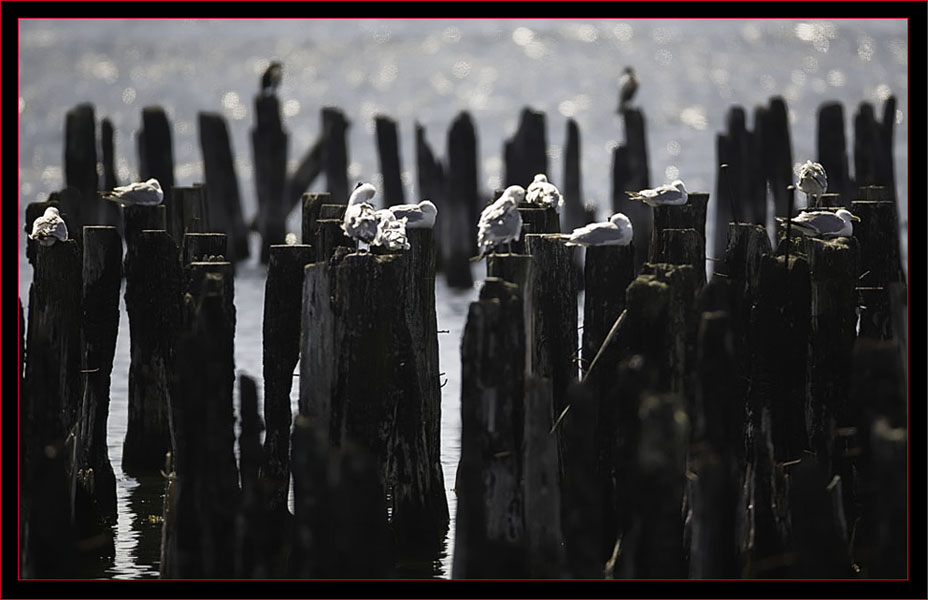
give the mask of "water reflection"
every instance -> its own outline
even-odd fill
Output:
[[[163,476],[159,475],[141,477],[137,479],[124,476],[117,482],[117,501],[119,518],[116,527],[116,556],[109,569],[104,572],[106,576],[117,578],[146,579],[159,577],[164,485]]]

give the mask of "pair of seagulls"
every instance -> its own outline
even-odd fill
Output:
[[[370,183],[361,181],[350,194],[341,227],[345,234],[357,242],[359,250],[369,251],[371,247],[383,247],[390,251],[406,250],[410,248],[406,232],[407,228],[433,228],[437,215],[437,208],[430,200],[424,200],[416,204],[404,204],[376,210],[370,202],[378,190]]]
[[[151,178],[146,181],[132,183],[125,186],[119,186],[100,195],[104,198],[116,202],[124,206],[134,205],[147,206],[154,206],[160,204],[163,199],[163,191],[157,179]],[[32,230],[28,237],[36,241],[43,246],[50,246],[59,241],[66,241],[68,237],[68,228],[57,207],[49,206],[42,215],[34,220]]]
[[[477,242],[479,254],[475,261],[503,246],[520,239],[523,221],[518,206],[523,203],[540,208],[553,208],[559,213],[564,204],[564,198],[556,186],[548,181],[546,174],[540,173],[536,175],[526,189],[519,185],[508,186],[503,192],[500,197],[483,209],[478,221]]]
[[[778,222],[794,227],[808,237],[828,239],[853,235],[853,223],[861,219],[843,207],[833,212],[828,210],[803,210],[795,217],[788,219],[777,217]],[[818,199],[827,191],[827,176],[822,164],[808,160],[800,168],[796,187],[805,193],[808,199],[814,199],[814,204],[818,204]]]

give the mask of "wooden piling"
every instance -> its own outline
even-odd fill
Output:
[[[336,200],[345,199],[349,197],[351,189],[348,184],[347,168],[348,166],[347,133],[350,123],[339,108],[327,106],[321,109],[323,140],[323,149],[322,153],[326,183],[326,190]]]
[[[159,182],[164,194],[162,205],[167,209],[169,215],[172,211],[172,189],[175,184],[173,146],[171,126],[165,111],[161,106],[154,105],[145,107],[141,111],[141,125],[136,134],[137,149],[139,160],[138,166],[139,178],[144,181],[150,178],[156,178]]]
[[[417,122],[415,126],[415,153],[417,173],[417,180],[419,197],[424,200],[431,200],[442,213],[446,204],[446,186],[441,162],[436,158],[426,139],[425,128]],[[436,250],[436,270],[440,272],[444,270],[444,243],[443,224],[440,220],[433,229],[433,240]]]
[[[383,180],[382,192],[378,195],[382,207],[386,207],[399,204],[405,204],[405,195],[401,177],[401,170],[400,151],[397,125],[394,120],[384,115],[375,115],[375,134],[380,170]]]
[[[854,161],[855,183],[858,187],[879,186],[888,188],[888,198],[895,201],[896,195],[893,154],[893,142],[896,100],[893,95],[884,102],[882,119],[878,119],[873,105],[865,101],[860,103],[854,117]]]
[[[318,193],[312,194],[308,193],[302,195],[301,202],[301,239],[303,244],[310,245],[315,241],[316,232],[318,228],[317,223],[320,214],[321,206],[331,202],[329,193]]]
[[[122,241],[116,228],[111,226],[85,226],[84,237],[82,281],[82,309],[81,328],[83,355],[82,364],[83,391],[75,433],[76,457],[72,470],[72,486],[76,486],[75,493],[83,495],[86,511],[76,514],[79,526],[92,535],[115,523],[117,514],[115,476],[107,453],[107,425],[110,401],[110,384],[119,320],[119,296],[122,280]]]
[[[68,207],[71,218],[69,225],[73,226],[76,233],[86,224],[97,224],[101,208],[97,194],[98,184],[96,138],[96,128],[93,104],[83,103],[72,108],[66,113],[65,132],[65,185],[76,189],[80,195],[80,202]]]
[[[698,235],[698,242],[693,246],[700,254],[705,255],[706,239],[706,218],[709,193],[690,192],[688,196],[687,204],[680,206],[661,206],[653,207],[653,226],[649,240],[648,255],[648,262],[669,262],[659,260],[664,237],[663,232],[669,229],[693,229]]]
[[[345,204],[339,204],[322,204],[319,210],[318,219],[323,220],[327,219],[343,221],[347,205]]]
[[[527,558],[527,576],[534,579],[558,578],[562,576],[564,567],[564,539],[561,522],[561,489],[559,485],[559,464],[556,438],[550,434],[553,421],[550,411],[552,404],[550,379],[529,376],[525,380],[524,413],[524,428],[522,448],[522,492],[524,500],[524,527]]]
[[[588,216],[584,209],[581,170],[580,132],[577,123],[573,118],[568,118],[567,123],[567,129],[563,168],[563,185],[560,190],[564,200],[564,205],[560,220],[563,232],[570,232],[589,223]]]
[[[270,249],[264,299],[263,340],[264,417],[266,429],[261,477],[266,480],[271,492],[268,508],[273,511],[287,510],[290,474],[290,450],[291,408],[290,395],[300,351],[300,328],[293,325],[300,322],[302,309],[303,273],[305,266],[313,261],[312,247],[308,245],[273,245]]]
[[[285,207],[288,214],[298,205],[305,196],[306,191],[323,170],[324,138],[320,136],[303,156],[292,173],[288,175],[286,186],[286,200]]]
[[[248,239],[248,231],[243,219],[239,188],[234,162],[234,158],[225,118],[219,114],[200,111],[198,116],[199,140],[203,158],[206,193],[212,230],[229,235],[229,252],[226,257],[230,262],[237,262],[248,258],[250,254]]]
[[[115,134],[112,122],[109,118],[102,118],[100,138],[102,171],[102,185],[104,190],[111,190],[120,185],[116,175],[114,141]],[[116,226],[119,230],[122,226],[118,204],[110,202],[98,202],[97,220],[99,224]],[[93,195],[95,202],[98,197],[94,189]]]
[[[840,480],[832,480],[825,468],[811,461],[804,461],[790,469],[789,507],[792,536],[792,550],[796,554],[792,572],[793,576],[800,578],[820,578],[833,579],[854,577],[846,539],[834,512],[830,491]]]
[[[533,180],[535,175],[541,173],[548,173],[546,122],[545,114],[526,106],[520,112],[518,128],[511,138],[505,141],[503,150],[504,162],[504,177],[505,187],[516,185],[527,187]]]
[[[151,206],[129,205],[121,208],[123,221],[123,233],[127,249],[136,246],[141,232],[145,230],[166,230],[166,206],[162,205]]]
[[[205,186],[201,184],[195,184],[191,186],[175,186],[172,190],[173,196],[169,214],[167,214],[167,229],[179,247],[184,244],[184,235],[188,233],[203,233],[211,230]]]
[[[592,361],[616,320],[625,308],[625,290],[635,277],[634,254],[634,243],[627,246],[593,246],[585,248],[584,275],[584,298],[581,360],[582,372],[586,373]]]
[[[317,227],[315,237],[311,245],[315,248],[315,261],[328,261],[334,254],[337,248],[342,247],[354,250],[357,248],[357,242],[345,234],[342,228],[342,219],[319,219],[315,222]]]
[[[263,265],[268,263],[270,246],[284,243],[286,219],[289,206],[285,199],[285,190],[287,174],[288,134],[282,123],[279,100],[275,93],[270,95],[260,93],[254,98],[256,121],[251,131],[251,139],[255,178],[259,229],[262,239],[260,260]]]
[[[623,114],[625,137],[625,144],[613,148],[612,177],[612,213],[621,212],[627,216],[632,223],[636,238],[640,240],[650,239],[653,221],[652,208],[639,201],[630,200],[625,191],[636,191],[650,187],[650,177],[645,130],[645,122],[643,113],[639,109],[631,108]],[[644,244],[639,244],[635,260],[636,270],[648,259]]]
[[[443,213],[437,224],[443,246],[443,258],[442,263],[448,286],[453,288],[464,289],[472,288],[474,282],[470,266],[470,258],[477,255],[476,237],[479,214],[482,209],[478,194],[477,169],[477,139],[474,125],[469,114],[463,111],[455,118],[447,134],[447,166],[444,175],[444,191],[443,204],[438,209]]]
[[[838,195],[838,205],[849,209],[856,188],[849,172],[847,144],[845,130],[844,108],[841,102],[826,102],[819,106],[817,113],[817,162],[821,164],[828,176],[828,190]]]
[[[175,472],[174,511],[176,553],[162,564],[162,578],[227,578],[234,575],[235,521],[241,502],[239,475],[233,448],[235,439],[233,406],[235,313],[230,263],[192,263],[187,268],[188,284],[183,306],[184,323],[176,342],[176,386],[170,407],[173,438],[172,458]]]
[[[181,317],[181,268],[178,250],[169,234],[164,229],[139,231],[135,244],[128,246],[125,258],[124,272],[126,277],[125,298],[129,327],[131,357],[128,380],[128,414],[126,435],[123,446],[122,470],[130,474],[158,473],[163,467],[166,453],[171,450],[171,436],[169,424],[169,410],[175,373],[175,341]]]
[[[182,265],[186,266],[193,262],[209,262],[213,261],[226,262],[226,255],[228,251],[227,242],[227,235],[223,233],[188,233],[183,236],[182,257]]]
[[[793,183],[793,165],[788,114],[788,110],[784,98],[777,96],[770,99],[768,106],[757,108],[755,119],[755,130],[759,132],[759,140],[761,153],[759,157],[763,179],[769,187],[773,197],[774,214],[786,217],[788,206],[793,206],[791,198],[795,191],[787,188]],[[766,221],[766,200],[763,205],[764,211],[758,215],[762,220],[754,222],[762,223]]]
[[[497,278],[487,278],[476,302],[471,303],[462,341],[461,453],[456,488],[458,499],[454,557],[452,578],[459,579],[526,576],[527,568],[519,447],[515,446],[514,428],[524,397],[524,337],[521,299],[516,285]]]

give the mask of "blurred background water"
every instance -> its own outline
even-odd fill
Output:
[[[33,273],[24,256],[23,215],[26,205],[64,187],[63,136],[66,111],[83,102],[93,103],[98,122],[107,117],[114,126],[119,184],[137,180],[136,136],[143,106],[163,106],[172,126],[176,186],[203,182],[203,167],[196,118],[200,111],[221,113],[227,120],[246,222],[256,213],[255,186],[249,135],[254,123],[253,99],[261,74],[271,60],[281,60],[285,70],[278,94],[289,135],[290,171],[321,133],[320,108],[335,105],[348,117],[349,181],[380,181],[373,117],[383,114],[397,121],[406,201],[419,200],[415,168],[415,124],[422,125],[434,153],[444,159],[448,126],[461,111],[469,111],[476,125],[480,190],[486,194],[503,184],[503,144],[515,131],[524,106],[546,114],[550,179],[558,185],[563,176],[562,152],[569,117],[577,121],[581,138],[582,202],[596,205],[602,218],[610,211],[612,148],[625,140],[617,112],[617,81],[625,64],[634,66],[642,82],[635,102],[645,113],[652,184],[683,178],[689,190],[715,193],[715,136],[725,130],[725,114],[734,105],[744,106],[750,115],[774,96],[783,96],[788,107],[794,163],[816,158],[816,110],[827,101],[844,103],[849,148],[853,141],[853,115],[861,101],[873,103],[879,115],[888,96],[896,96],[894,154],[904,265],[907,249],[908,37],[905,19],[471,19],[22,19],[19,24],[19,295],[26,303]],[[126,431],[129,354],[128,320],[122,303],[109,420],[109,455],[118,477],[117,557],[91,576],[119,578],[157,577],[158,566],[160,498],[157,486],[145,485],[121,472],[122,441]],[[449,577],[454,538],[455,497],[452,490],[459,452],[460,341],[466,312],[485,274],[475,265],[475,290],[453,290],[437,277],[436,300],[440,346],[440,368],[448,382],[442,389],[442,459],[452,523],[439,573]],[[258,239],[253,239],[252,259],[238,266],[235,289],[237,373],[261,379],[261,336],[265,271],[258,261]],[[298,209],[288,219],[288,231],[300,232]],[[307,191],[324,191],[324,177]],[[710,199],[709,240],[714,202]],[[297,389],[290,394],[296,411]]]

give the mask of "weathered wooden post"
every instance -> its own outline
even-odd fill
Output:
[[[166,230],[166,206],[162,205],[152,206],[130,205],[121,208],[123,221],[123,233],[127,249],[136,245],[141,232],[145,230]]]
[[[239,188],[234,162],[234,158],[225,118],[220,114],[205,112],[198,112],[199,139],[204,165],[204,175],[206,183],[206,196],[209,207],[211,229],[229,235],[229,252],[226,258],[232,263],[247,259],[250,255],[248,240],[248,231],[243,219]]]
[[[129,391],[127,428],[123,448],[122,469],[130,474],[158,473],[163,467],[166,453],[171,450],[171,435],[169,425],[169,417],[175,373],[175,344],[177,332],[181,322],[181,268],[178,250],[169,234],[162,230],[144,230],[138,233],[136,242],[127,248],[124,269],[126,279],[125,300],[129,323],[131,361],[128,380]]]
[[[82,258],[80,245],[73,239],[46,246],[36,245],[33,281],[29,294],[28,327],[26,334],[25,384],[29,395],[22,404],[24,428],[20,435],[28,436],[24,449],[22,483],[23,518],[27,526],[23,531],[21,571],[25,578],[74,577],[78,557],[77,532],[74,527],[69,479],[74,448],[73,429],[80,401],[80,368],[81,362],[80,333]]]
[[[773,197],[775,215],[786,215],[788,206],[792,205],[789,197],[794,194],[794,190],[788,188],[793,182],[791,145],[787,106],[784,99],[778,96],[770,99],[768,107],[759,107],[755,114],[755,129],[758,133],[760,146],[759,164],[764,180],[769,186]],[[761,220],[754,222],[763,223],[766,219],[766,200],[763,205],[764,211],[759,214]]]
[[[661,206],[653,207],[653,224],[648,249],[648,262],[672,262],[660,260],[665,237],[664,230],[680,230],[693,229],[699,237],[692,245],[695,252],[705,257],[706,237],[706,218],[709,193],[689,192],[687,204],[680,206]]]
[[[847,425],[845,421],[854,341],[856,337],[856,295],[855,288],[859,272],[859,248],[854,237],[826,241],[814,239],[808,239],[810,281],[811,285],[809,355],[808,371],[809,395],[806,411],[809,440],[819,462],[830,467],[834,444],[835,427]]]
[[[545,113],[524,106],[520,113],[518,129],[512,137],[504,142],[504,177],[505,187],[516,184],[526,188],[538,173],[548,173],[547,142]]]
[[[210,224],[207,199],[206,198],[206,187],[201,184],[195,184],[191,186],[175,186],[172,190],[173,198],[170,207],[170,211],[167,215],[167,227],[176,243],[179,247],[183,246],[185,233],[200,233],[210,231]]]
[[[164,193],[163,205],[169,208],[172,202],[172,189],[175,183],[174,174],[174,163],[171,127],[164,109],[159,106],[147,106],[142,109],[141,126],[136,134],[137,148],[139,159],[139,177],[143,181],[153,177],[158,180]]]
[[[91,225],[97,223],[101,207],[97,195],[98,183],[96,141],[96,128],[93,104],[83,103],[72,108],[66,113],[64,163],[65,161],[65,185],[76,189],[80,195],[80,201],[68,207],[71,218],[69,225],[73,226],[75,233],[79,232],[85,224]]]
[[[458,498],[455,551],[452,578],[523,577],[527,571],[526,547],[521,479],[521,448],[515,444],[514,427],[525,395],[524,336],[522,317],[522,302],[516,285],[497,278],[487,278],[476,302],[471,303],[462,341],[461,455],[456,486]]]
[[[354,250],[357,248],[357,242],[345,234],[341,227],[342,223],[342,219],[318,219],[316,222],[316,234],[311,245],[314,249],[315,261],[328,261],[334,254],[337,248],[342,247]]]
[[[272,511],[287,511],[290,474],[289,462],[290,452],[291,407],[290,396],[294,373],[300,354],[300,327],[296,326],[301,318],[303,282],[303,272],[306,265],[313,262],[312,247],[308,245],[272,245],[270,249],[264,300],[263,337],[264,417],[266,428],[261,475],[271,492],[268,509]]]
[[[635,277],[634,242],[626,246],[590,246],[585,249],[583,326],[581,358],[582,372],[586,372],[595,356],[616,320],[625,308],[625,290]]]
[[[314,180],[322,173],[323,167],[324,137],[320,136],[312,146],[308,149],[299,162],[293,172],[288,175],[285,190],[286,201],[285,206],[285,211],[288,215],[299,204]]]
[[[173,495],[174,548],[176,552],[162,564],[162,578],[230,577],[234,574],[235,520],[240,504],[239,476],[234,453],[234,417],[233,413],[235,308],[233,296],[232,265],[227,262],[192,263],[186,267],[187,284],[183,310],[184,322],[176,341],[176,385],[170,408],[173,441],[172,458],[175,474]]]
[[[119,185],[116,174],[115,161],[114,138],[115,134],[112,122],[108,117],[101,120],[101,134],[100,143],[101,147],[102,179],[102,189],[111,190]],[[98,212],[97,217],[99,224],[116,226],[120,230],[122,226],[118,205],[111,202],[98,202]],[[99,198],[94,189],[93,193],[94,199]]]
[[[435,156],[426,139],[425,128],[417,122],[415,126],[415,151],[419,197],[424,200],[429,200],[433,202],[441,213],[447,205],[445,191],[445,184],[442,164]],[[441,223],[437,223],[433,230],[433,240],[436,250],[436,270],[440,272],[444,270],[445,252],[443,239],[447,236],[443,233],[444,229]]]
[[[474,282],[469,259],[477,254],[476,238],[478,217],[480,211],[477,178],[477,142],[475,128],[470,115],[465,112],[458,115],[449,129],[447,136],[447,167],[444,176],[443,205],[439,208],[443,216],[438,226],[444,249],[443,267],[448,285],[453,288],[466,289],[472,287]]]
[[[122,241],[115,226],[85,226],[84,237],[81,304],[82,308],[81,329],[83,353],[82,367],[83,393],[75,431],[76,459],[72,468],[72,485],[80,488],[74,491],[84,495],[84,510],[77,513],[79,527],[92,531],[114,524],[117,516],[115,475],[107,453],[107,424],[110,400],[110,385],[119,319],[119,295],[122,279]]]
[[[637,239],[642,240],[650,239],[653,217],[650,207],[641,202],[629,200],[625,191],[636,191],[650,187],[650,179],[645,130],[645,123],[643,114],[639,109],[631,108],[623,114],[626,143],[613,148],[612,177],[612,212],[623,212],[631,221]],[[646,261],[647,257],[644,244],[639,244],[635,260],[636,270]]]
[[[301,239],[303,244],[310,245],[314,242],[318,227],[317,223],[322,204],[332,203],[329,193],[307,193],[302,195],[301,202]]]
[[[551,433],[553,422],[551,411],[552,404],[550,379],[540,378],[528,375],[525,380],[523,448],[522,457],[522,484],[525,542],[527,557],[527,576],[536,579],[561,577],[564,569],[564,539],[561,522],[561,488],[559,484],[559,463],[556,439]]]
[[[849,172],[847,145],[845,130],[844,107],[840,102],[826,102],[819,106],[817,113],[817,150],[818,162],[823,166],[828,177],[828,191],[838,194],[838,205],[849,209],[854,195],[855,187]]]
[[[181,264],[185,266],[193,262],[204,262],[217,261],[226,262],[226,255],[228,251],[227,242],[227,235],[223,233],[186,233],[183,237]]]
[[[350,123],[339,109],[335,107],[323,107],[321,112],[323,139],[323,147],[322,154],[324,167],[323,171],[326,178],[326,191],[339,202],[343,199],[347,202],[351,189],[348,184],[347,171],[348,164],[347,133]]]
[[[895,121],[896,98],[891,95],[884,104],[882,121],[877,119],[873,105],[868,102],[861,102],[854,117],[854,152],[855,182],[858,187],[881,186],[888,188],[888,198],[895,201],[896,195],[893,154],[893,133]]]
[[[385,115],[376,115],[375,120],[375,132],[380,170],[383,178],[382,192],[378,194],[382,207],[390,206],[405,203],[405,195],[401,177],[401,167],[399,141],[396,122]]]
[[[288,150],[288,134],[282,123],[279,100],[276,94],[266,94],[262,92],[255,96],[255,105],[256,123],[251,132],[251,138],[257,198],[259,230],[262,238],[261,257],[261,264],[268,264],[270,246],[284,243],[286,218],[290,204],[285,201],[285,193]]]
[[[567,132],[564,155],[563,174],[563,185],[560,190],[564,198],[564,206],[560,221],[562,230],[569,233],[574,229],[585,225],[591,221],[584,207],[582,191],[580,137],[579,127],[573,118],[568,118],[567,123]]]
[[[846,539],[835,515],[830,492],[841,479],[828,476],[828,469],[811,461],[804,461],[790,469],[789,504],[792,538],[791,550],[796,554],[791,571],[793,576],[803,578],[824,578],[833,579],[854,577]]]

